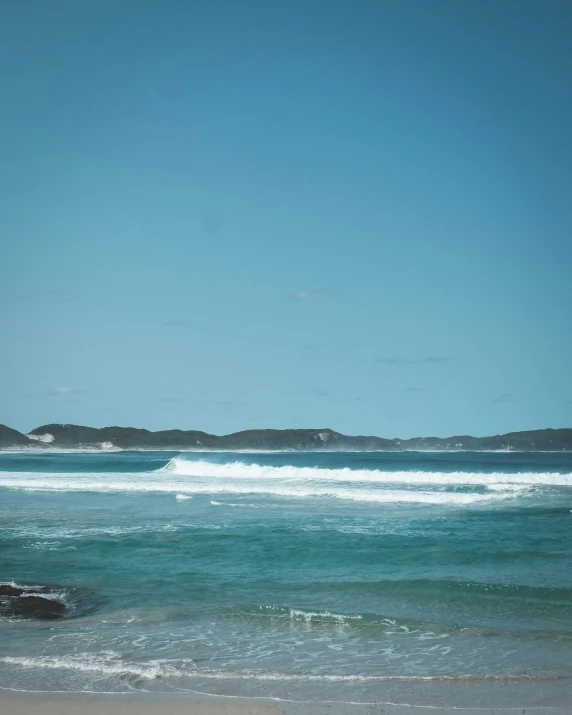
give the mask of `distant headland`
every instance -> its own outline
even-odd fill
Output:
[[[373,436],[347,436],[329,429],[271,429],[247,430],[221,436],[193,430],[168,430],[155,432],[144,429],[125,427],[96,428],[67,424],[51,424],[38,427],[26,434],[0,424],[0,449],[52,448],[63,449],[98,449],[103,451],[117,449],[161,449],[168,450],[187,449],[224,451],[243,450],[338,451],[476,450],[535,451],[572,451],[572,429],[549,429],[515,432],[488,437],[454,436],[448,438],[422,437],[407,439],[389,439]]]

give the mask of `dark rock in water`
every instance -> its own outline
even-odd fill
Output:
[[[9,610],[13,616],[20,616],[47,620],[60,618],[66,613],[66,605],[60,601],[36,595],[23,595],[14,597],[9,605]]]
[[[22,595],[25,592],[24,589],[16,587],[6,584],[0,584],[0,597],[14,597]]]
[[[5,578],[0,584],[0,617],[9,618],[17,617],[43,620],[86,616],[96,611],[106,603],[106,599],[88,589],[77,587],[66,587],[54,584],[20,583]]]

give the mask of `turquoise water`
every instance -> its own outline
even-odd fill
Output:
[[[192,691],[302,699],[450,703],[453,684],[458,704],[563,704],[572,698],[572,453],[189,453],[120,451],[104,453],[0,453],[0,582],[54,585],[54,596],[69,603],[70,617],[52,622],[0,620],[0,686],[28,690],[74,690],[120,692],[129,690]]]

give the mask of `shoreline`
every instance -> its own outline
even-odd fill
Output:
[[[54,713],[135,711],[142,715],[190,712],[302,715],[401,715],[405,713],[572,715],[571,553],[569,545],[572,462],[568,456],[463,453],[462,457],[442,452],[437,457],[417,454],[280,453],[280,458],[244,458],[238,453],[218,459],[135,453],[2,457],[12,471],[2,472],[3,532],[6,543],[5,582],[13,587],[2,593],[0,679],[0,713],[44,714],[46,702]],[[192,493],[196,499],[181,506],[175,500]]]
[[[0,712],[4,715],[223,715],[451,715],[570,715],[572,708],[568,706],[496,707],[470,707],[415,705],[379,702],[364,702],[302,701],[260,698],[183,693],[112,693],[31,691],[22,691],[0,688]]]

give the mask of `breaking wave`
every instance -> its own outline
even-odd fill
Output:
[[[175,677],[183,674],[182,670],[164,661],[155,660],[139,663],[129,663],[122,660],[119,653],[112,651],[105,651],[98,653],[82,653],[58,656],[14,657],[0,657],[0,663],[32,668],[69,669],[84,672],[96,672],[111,676],[133,676],[146,679],[154,679],[162,677]]]
[[[494,681],[503,682],[534,681],[553,681],[569,679],[571,676],[545,674],[507,675],[481,674],[441,675],[373,675],[351,674],[303,674],[276,672],[252,669],[234,670],[218,668],[199,667],[190,659],[171,660],[167,659],[156,659],[139,662],[122,661],[119,654],[111,650],[98,653],[80,653],[61,656],[15,657],[0,657],[0,663],[28,668],[40,668],[73,670],[81,672],[148,680],[163,678],[191,677],[201,680],[223,680],[246,679],[263,681],[324,682],[383,682],[388,681],[421,682],[429,681],[440,682],[473,682]]]
[[[511,474],[504,472],[483,473],[475,472],[388,471],[376,470],[359,470],[347,468],[335,469],[312,467],[280,466],[267,466],[254,463],[235,462],[222,464],[206,461],[195,461],[177,457],[170,460],[159,472],[167,472],[181,476],[206,477],[217,479],[250,480],[301,481],[354,482],[380,484],[398,484],[478,485],[487,486],[491,485],[556,486],[572,486],[572,474],[523,472]]]
[[[165,480],[146,480],[142,478],[122,481],[109,478],[98,480],[98,475],[92,475],[87,479],[82,475],[77,475],[77,480],[70,474],[64,479],[59,475],[37,477],[32,474],[27,479],[27,475],[9,478],[0,478],[0,487],[32,491],[120,492],[149,493],[176,493],[180,501],[182,495],[215,494],[254,495],[294,498],[323,497],[373,503],[413,503],[467,505],[488,501],[493,498],[506,498],[513,496],[513,492],[484,494],[432,491],[351,488],[337,487],[317,487],[309,484],[304,487],[299,484],[279,481],[242,484],[229,480],[225,482],[192,482],[178,479],[170,482]]]
[[[572,474],[523,472],[519,473],[495,472],[388,471],[376,469],[364,469],[281,466],[277,467],[239,461],[231,463],[220,463],[176,457],[163,466],[153,471],[137,472],[0,472],[0,487],[30,491],[48,491],[161,493],[174,494],[177,501],[184,501],[201,494],[210,495],[216,499],[218,495],[286,497],[290,499],[319,497],[370,503],[388,504],[395,503],[465,506],[485,502],[512,499],[541,487],[572,486]],[[216,500],[212,506],[224,505]],[[228,506],[239,506],[235,502]]]

